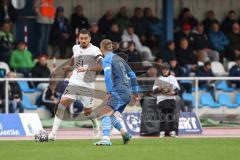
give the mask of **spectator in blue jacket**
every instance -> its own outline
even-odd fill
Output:
[[[204,66],[200,67],[199,68],[196,74],[196,76],[201,77],[215,77],[211,69],[211,63],[212,62],[208,61],[204,63]],[[209,80],[205,81],[206,80],[202,81],[204,80],[200,81],[199,82],[199,87],[202,88],[206,88],[209,93],[210,91],[210,93],[214,99],[215,101],[215,89],[216,91],[215,85],[213,80]]]
[[[236,65],[235,65],[230,69],[229,74],[230,77],[240,77],[240,56],[238,56],[236,60]],[[235,85],[236,85],[237,88],[240,88],[240,81],[239,80],[237,81],[238,80],[234,80],[230,82]]]
[[[222,61],[223,59],[225,47],[229,44],[229,40],[228,39],[225,35],[220,29],[220,26],[218,22],[214,22],[211,27],[211,29],[208,33],[209,40],[211,45],[213,49],[218,51],[220,54],[220,60]]]

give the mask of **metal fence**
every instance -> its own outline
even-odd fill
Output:
[[[8,88],[9,82],[14,81],[22,81],[35,82],[39,81],[44,82],[54,81],[58,81],[65,80],[62,78],[51,78],[53,79],[45,78],[0,78],[0,82],[5,82],[5,113],[9,113],[9,92]],[[239,80],[240,82],[240,77],[177,77],[177,80],[189,80],[194,81],[195,91],[195,105],[196,111],[195,109],[196,114],[198,114],[199,104],[198,99],[199,101],[199,89],[198,82],[202,80]],[[138,80],[148,81],[149,80],[153,80],[156,78],[149,78],[145,77],[147,78],[138,78]],[[99,81],[104,81],[104,78],[102,77],[98,77],[100,78],[96,78],[96,82]]]

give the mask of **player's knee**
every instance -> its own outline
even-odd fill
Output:
[[[84,110],[84,114],[85,116],[89,116],[92,112],[92,108],[85,108]]]

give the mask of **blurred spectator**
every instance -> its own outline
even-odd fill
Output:
[[[34,8],[37,15],[38,36],[37,35],[38,39],[37,48],[38,55],[47,53],[49,37],[51,26],[54,22],[55,12],[54,0],[35,0],[34,3]]]
[[[55,21],[54,22],[51,28],[50,37],[50,43],[59,50],[60,56],[62,58],[67,58],[67,52],[66,54],[67,48],[67,47],[69,44],[70,46],[69,41],[71,37],[71,31],[69,23],[67,19],[64,15],[64,8],[62,7],[58,7],[56,13]]]
[[[35,78],[49,78],[50,76],[50,72],[51,74],[49,67],[47,65],[47,56],[43,55],[38,58],[38,61],[35,66],[32,70],[32,77]],[[43,90],[47,88],[48,84],[49,83],[43,82],[35,82],[34,84],[39,90]]]
[[[184,75],[189,76],[189,74],[191,71],[195,72],[197,68],[197,61],[192,49],[189,47],[189,43],[187,39],[186,38],[182,38],[180,41],[180,46],[176,50],[177,59],[179,64],[182,68],[184,72]]]
[[[0,9],[0,25],[1,27],[3,23],[7,21],[7,22],[14,23],[16,19],[16,15],[17,16],[15,8],[13,7],[10,1],[11,0],[1,0]]]
[[[134,42],[130,42],[129,44],[128,51],[127,49],[126,53],[128,56],[128,62],[142,62],[142,61],[140,53],[136,50],[135,43]]]
[[[146,38],[145,35],[147,31],[147,26],[144,25],[143,16],[143,12],[141,8],[137,7],[134,9],[134,13],[130,20],[131,24],[133,27],[135,32],[140,38],[141,42],[145,42]]]
[[[23,113],[24,111],[24,107],[22,103],[22,92],[19,85],[16,81],[13,81],[9,82],[9,112],[11,113],[15,113],[17,108],[18,110],[19,108],[19,113]],[[10,72],[7,74],[7,78],[15,78],[15,74],[14,72]]]
[[[100,46],[100,42],[104,39],[104,36],[99,32],[99,28],[97,24],[96,23],[92,23],[90,28],[91,38],[91,43],[94,45],[99,47]]]
[[[32,53],[28,50],[26,48],[26,43],[22,41],[19,41],[17,45],[17,49],[12,52],[9,64],[12,69],[16,70],[16,72],[21,73],[22,73],[24,77],[29,77],[31,72],[31,69],[34,67],[35,63],[32,57]]]
[[[178,64],[177,59],[173,58],[174,59],[170,59],[169,64],[170,64],[171,74],[172,75],[176,77],[184,77],[188,75],[186,74],[185,74],[181,66]],[[185,80],[181,81],[178,81],[179,85],[180,83],[181,90],[182,92],[185,91],[188,93],[192,93],[192,86],[191,82],[187,81],[183,81]]]
[[[112,10],[108,10],[100,19],[98,23],[100,33],[105,34],[109,31],[113,23],[114,24],[115,22],[115,18],[114,20]]]
[[[145,9],[144,7],[143,14],[144,12],[143,22],[142,26],[147,26],[146,39],[145,45],[146,44],[148,46],[153,50],[154,49],[159,49],[159,45],[162,34],[162,24],[160,20],[156,17],[154,15],[151,8],[147,7]]]
[[[213,61],[219,61],[219,54],[218,52],[213,50],[210,48],[210,44],[208,40],[208,38],[204,31],[204,26],[202,24],[198,24],[192,35],[193,39],[192,45],[194,50],[196,51],[197,59],[199,61],[205,62],[210,60]]]
[[[227,37],[225,35],[220,29],[220,26],[218,22],[213,22],[210,30],[208,33],[209,40],[210,44],[213,49],[218,51],[220,55],[219,54],[220,60],[222,63],[223,59],[225,48],[229,43],[229,41]]]
[[[183,25],[187,24],[190,25],[190,29],[192,29],[197,25],[198,21],[192,14],[189,8],[183,8],[179,16],[177,21],[178,25],[180,28],[184,26]]]
[[[180,40],[183,38],[187,38],[187,39],[189,43],[189,47],[192,47],[192,43],[193,39],[191,32],[191,26],[188,24],[184,24],[179,32],[176,32],[174,35],[174,40],[177,48],[178,46],[179,48]]]
[[[2,26],[2,30],[0,32],[0,61],[4,61],[3,62],[9,63],[9,61],[12,49],[14,48],[14,39],[13,34],[9,31],[11,30],[10,25],[10,23],[8,22],[4,22]]]
[[[107,38],[114,42],[120,42],[121,40],[121,31],[120,33],[119,28],[117,24],[113,24],[111,27],[111,30],[106,34],[106,38]]]
[[[136,50],[140,52],[140,53],[143,58],[141,59],[146,60],[154,60],[154,56],[152,54],[151,50],[147,47],[142,45],[139,38],[134,32],[134,28],[131,26],[129,26],[127,30],[125,30],[122,36],[122,41],[132,41],[134,42],[136,46]]]
[[[203,26],[204,24],[204,29],[205,33],[208,33],[209,29],[210,29],[213,22],[217,21],[217,22],[219,21],[215,18],[215,14],[213,10],[209,10],[206,14],[206,18],[202,21]]]
[[[147,80],[142,80],[139,82],[141,90],[141,91],[144,95],[145,96],[152,96],[153,94],[152,90],[154,83],[155,79],[157,79],[158,75],[158,71],[156,67],[151,67],[145,72],[147,73],[142,74],[141,77],[146,78],[153,78],[150,80],[151,79]],[[141,103],[142,105],[143,100],[142,98]]]
[[[116,15],[115,18],[116,22],[119,27],[119,30],[121,34],[122,34],[125,29],[127,29],[127,27],[128,27],[130,23],[129,18],[127,14],[127,8],[125,7],[121,7],[119,11]]]
[[[233,66],[229,71],[229,76],[232,77],[240,77],[240,57],[239,55],[236,59],[236,65]],[[232,80],[231,83],[237,87],[235,88],[240,88],[240,81],[238,80]]]
[[[83,7],[81,5],[77,5],[75,8],[74,12],[71,16],[71,26],[74,32],[75,32],[76,28],[80,29],[79,30],[79,31],[84,28],[87,29],[89,29],[90,26],[88,20],[84,15],[83,11]]]
[[[174,41],[168,41],[167,44],[166,49],[165,60],[168,62],[173,59],[176,59],[175,46],[175,45]]]
[[[211,63],[212,62],[208,61],[204,63],[204,66],[199,67],[198,72],[197,70],[196,76],[201,77],[215,77],[211,69]],[[213,80],[209,80],[205,81],[206,80],[203,80],[199,81],[199,88],[202,89],[207,89],[208,93],[209,91],[210,93],[214,99],[215,100],[216,100],[215,93],[216,90],[215,85]]]
[[[237,15],[235,11],[234,10],[230,10],[228,13],[228,14],[223,21],[221,26],[222,30],[225,34],[229,33],[231,31],[232,25],[234,22],[237,22]]]
[[[50,111],[51,115],[51,117],[54,117],[55,113],[55,108],[58,103],[58,99],[55,91],[56,85],[54,84],[52,84],[48,86],[49,87],[45,89],[40,97],[37,101],[37,105],[39,106],[43,105],[47,107],[46,108]]]
[[[169,59],[169,62],[171,71],[171,75],[175,76],[176,77],[183,77],[184,75],[182,68],[178,65],[177,59],[173,57],[174,58]]]
[[[235,61],[236,59],[236,57],[240,55],[240,27],[238,23],[236,22],[234,23],[233,23],[231,32],[227,35],[229,40],[229,44],[227,48],[227,50],[225,56],[229,61]]]

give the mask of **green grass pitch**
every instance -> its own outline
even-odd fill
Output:
[[[43,143],[39,143],[32,141],[0,141],[0,159],[3,160],[136,160],[205,160],[240,160],[240,138],[181,138],[177,139],[167,138],[165,139],[133,139],[129,145],[123,145],[120,139],[113,140],[113,146],[108,147],[92,146],[93,141],[87,140],[60,140],[53,142]]]

